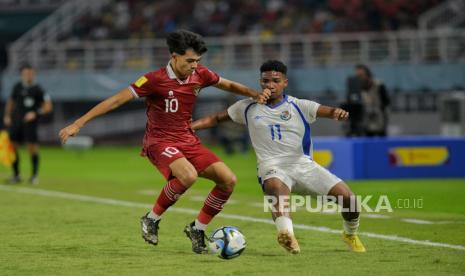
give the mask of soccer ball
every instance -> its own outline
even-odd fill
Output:
[[[239,229],[233,226],[225,226],[217,229],[212,233],[209,239],[210,240],[209,245],[210,253],[214,254],[223,259],[231,259],[240,256],[246,248],[246,241],[244,236],[239,230]]]

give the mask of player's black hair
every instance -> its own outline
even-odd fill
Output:
[[[358,70],[363,70],[370,79],[371,79],[373,75],[372,74],[371,70],[366,65],[362,64],[358,64],[354,67]]]
[[[190,48],[194,50],[197,54],[201,55],[207,51],[206,45],[202,37],[198,34],[185,30],[179,30],[169,34],[166,39],[167,44],[169,48],[170,53],[176,53],[182,55],[184,55],[186,51]]]
[[[276,60],[268,60],[261,65],[260,69],[260,73],[262,73],[268,71],[273,71],[280,72],[284,75],[288,74],[287,73],[287,67],[283,62]]]
[[[19,72],[21,72],[26,69],[35,69],[28,63],[24,63],[26,64],[22,64],[20,67]]]

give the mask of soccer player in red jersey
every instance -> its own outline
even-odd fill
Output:
[[[94,118],[110,111],[133,99],[145,96],[147,120],[142,152],[168,181],[160,193],[153,209],[141,218],[141,231],[143,239],[147,242],[154,245],[158,245],[158,232],[161,215],[195,182],[199,176],[212,180],[216,184],[207,197],[196,219],[185,227],[184,231],[192,243],[192,250],[196,253],[201,254],[207,251],[204,232],[208,223],[220,212],[233,191],[236,182],[236,178],[232,171],[213,153],[202,145],[190,126],[193,108],[200,90],[205,87],[212,86],[227,91],[254,98],[258,103],[265,103],[270,95],[270,91],[265,90],[261,94],[241,84],[222,78],[217,74],[200,64],[201,57],[207,50],[205,43],[199,35],[185,30],[179,30],[168,35],[167,42],[171,58],[166,67],[145,74],[127,88],[104,100],[70,125],[62,129],[59,134],[62,144],[70,137],[76,135],[85,124]]]

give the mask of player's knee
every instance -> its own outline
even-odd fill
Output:
[[[278,197],[280,196],[289,194],[290,192],[287,186],[279,180],[274,178],[270,179],[265,180],[264,185],[264,190],[265,194],[270,195],[272,195]]]
[[[193,184],[194,184],[198,177],[197,172],[195,171],[189,171],[191,172],[187,172],[182,175],[178,177],[177,177],[181,183],[187,187],[189,187]]]
[[[236,184],[237,180],[237,177],[233,174],[229,176],[223,181],[223,182],[221,186],[222,190],[232,193]]]
[[[344,208],[348,208],[352,210],[354,210],[357,205],[356,197],[355,195],[351,193],[347,193],[347,194],[342,195],[342,205]]]
[[[231,187],[233,190],[237,182],[237,177],[233,174],[229,179],[229,180],[227,184],[227,186]]]

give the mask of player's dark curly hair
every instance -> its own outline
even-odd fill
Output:
[[[280,61],[276,60],[268,60],[261,65],[260,69],[260,73],[262,73],[268,71],[273,71],[280,72],[285,75],[287,74],[287,67],[285,64]]]
[[[190,48],[194,50],[197,54],[201,55],[207,51],[206,45],[202,37],[195,33],[185,30],[179,30],[169,34],[166,39],[167,44],[169,48],[170,53],[176,53],[182,55],[184,55],[186,51]]]

